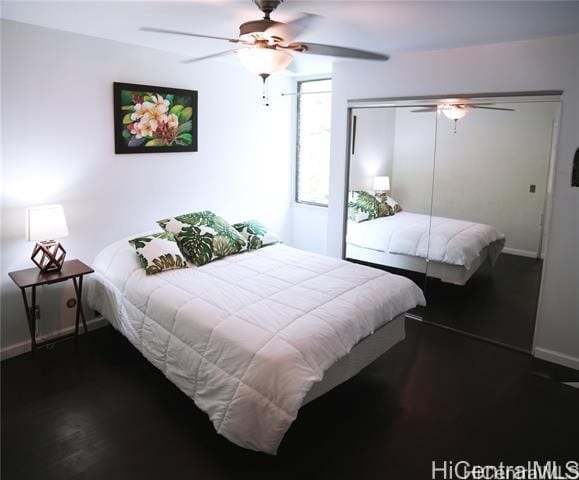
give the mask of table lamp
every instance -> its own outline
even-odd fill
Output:
[[[46,205],[35,207],[27,208],[27,240],[37,242],[33,250],[31,258],[41,271],[45,272],[52,271],[59,271],[62,267],[66,253],[60,242],[53,240],[55,239],[65,237],[69,234],[62,205]]]
[[[374,178],[373,185],[375,193],[376,194],[384,194],[390,190],[390,181],[389,176],[375,176]]]

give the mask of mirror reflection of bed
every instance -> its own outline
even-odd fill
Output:
[[[444,114],[439,100],[373,103],[371,108],[360,102],[350,109],[352,126],[349,165],[348,201],[344,256],[349,260],[372,265],[409,277],[424,289],[428,302],[426,309],[413,312],[425,321],[527,351],[531,349],[545,246],[545,212],[549,212],[549,178],[559,104],[559,96],[539,96],[481,99],[456,121]]]

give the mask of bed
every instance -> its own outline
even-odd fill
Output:
[[[489,225],[441,217],[430,216],[403,211],[394,215],[361,222],[348,222],[346,242],[346,258],[360,260],[370,263],[419,272],[427,272],[429,277],[438,278],[444,282],[460,285],[465,285],[470,278],[485,261],[493,266],[505,243],[505,236],[494,227]]]
[[[278,244],[229,256],[201,267],[185,268],[147,276],[139,264],[133,249],[125,238],[105,248],[95,259],[87,296],[90,307],[99,312],[151,362],[208,414],[217,432],[241,447],[274,454],[301,407],[347,379],[404,338],[404,312],[426,302],[420,289],[406,278],[375,269],[302,251]]]

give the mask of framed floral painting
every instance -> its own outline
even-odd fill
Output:
[[[197,152],[197,91],[144,85],[119,83],[114,82],[114,91],[115,152],[120,154],[129,153],[190,152]]]

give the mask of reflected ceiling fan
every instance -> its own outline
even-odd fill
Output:
[[[515,109],[502,107],[495,107],[493,103],[468,103],[468,101],[458,99],[460,100],[452,100],[436,105],[434,105],[411,111],[414,113],[437,112],[442,114],[449,119],[454,121],[454,133],[456,133],[457,121],[463,118],[473,109],[480,109],[504,111],[515,111]]]
[[[248,21],[239,26],[239,38],[229,38],[149,27],[139,28],[143,31],[221,40],[237,44],[236,48],[205,56],[184,61],[183,63],[190,63],[223,56],[235,53],[243,65],[252,72],[262,77],[264,83],[271,74],[284,70],[292,62],[293,57],[290,53],[297,52],[305,54],[309,54],[382,61],[388,60],[389,56],[384,54],[355,49],[336,46],[305,42],[294,42],[295,38],[308,29],[318,16],[310,14],[303,14],[296,19],[286,23],[274,21],[270,18],[271,14],[284,0],[253,0],[265,16],[261,19]]]

